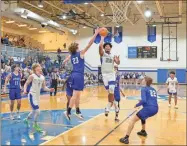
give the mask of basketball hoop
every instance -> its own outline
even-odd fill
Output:
[[[127,11],[129,6],[131,2],[132,1],[109,1],[109,3],[111,7],[113,14],[113,22],[118,23],[116,24],[121,24],[123,22],[127,20],[127,16],[125,15],[127,15]]]

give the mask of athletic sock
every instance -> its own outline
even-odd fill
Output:
[[[79,114],[80,112],[80,110],[78,106],[76,109],[76,114]]]
[[[145,130],[141,130],[141,132],[145,133],[146,131]]]
[[[125,138],[128,139],[129,137],[129,135],[126,135]]]
[[[71,114],[71,109],[73,108],[68,107],[67,114],[71,115],[69,114]]]

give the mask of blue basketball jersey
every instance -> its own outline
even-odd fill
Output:
[[[20,87],[21,75],[20,74],[16,75],[12,72],[11,74],[10,85],[10,89],[20,89]]]
[[[141,100],[137,105],[137,106],[141,106],[142,105],[143,107],[150,106],[158,106],[157,99],[157,92],[154,88],[147,86],[145,88],[144,86],[141,90]]]
[[[120,99],[120,83],[119,85],[120,79],[120,75],[118,75],[116,76],[115,87],[114,96],[116,101],[119,101]]]
[[[80,52],[76,52],[75,54],[71,54],[71,60],[73,67],[72,73],[79,73],[84,74],[84,58],[83,60],[80,56]]]

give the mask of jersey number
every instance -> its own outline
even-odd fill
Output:
[[[15,81],[15,85],[19,85],[19,81]]]
[[[106,58],[106,63],[112,63],[113,60],[109,58]]]
[[[79,62],[78,57],[76,57],[72,59],[73,63],[74,64],[78,64]]]
[[[152,90],[150,90],[150,93],[151,97],[157,97],[156,91]]]

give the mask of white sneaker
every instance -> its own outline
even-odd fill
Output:
[[[179,106],[175,105],[175,109],[178,109],[178,107]]]
[[[10,114],[10,119],[13,120],[15,119],[13,115],[14,114]]]
[[[21,119],[19,112],[17,114],[17,119]]]
[[[83,120],[84,118],[81,113],[76,113],[75,111],[74,115],[78,117],[79,119]]]
[[[70,115],[71,116],[72,115],[67,114],[67,111],[64,111],[64,114],[67,120],[70,121],[71,119]]]
[[[171,107],[171,104],[168,104],[168,107]]]

